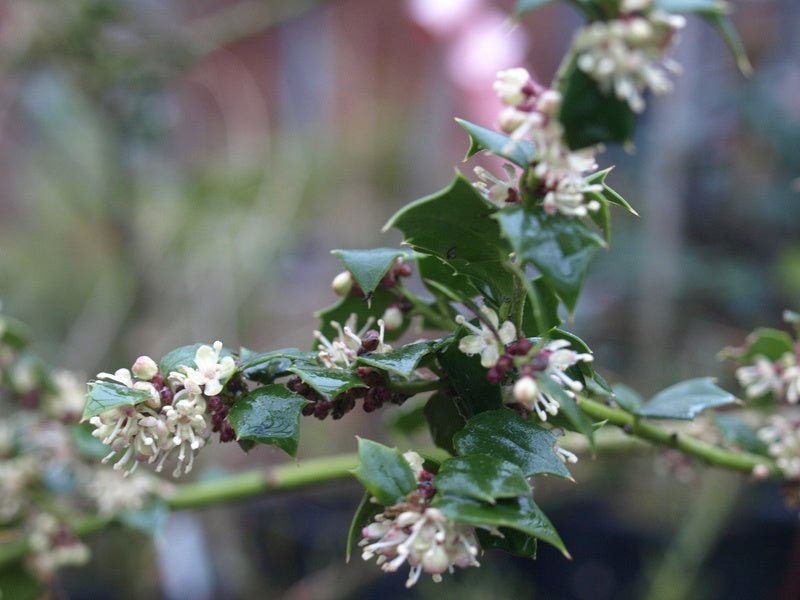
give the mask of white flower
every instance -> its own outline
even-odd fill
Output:
[[[579,30],[575,37],[574,46],[578,54],[577,63],[578,67],[592,77],[605,93],[612,93],[618,98],[627,102],[634,112],[643,112],[645,105],[643,94],[648,89],[657,94],[665,93],[673,89],[669,76],[680,72],[680,65],[666,56],[674,45],[677,31],[685,25],[683,17],[659,11],[653,11],[643,15],[627,19],[593,23]],[[634,12],[642,2],[628,2]]]
[[[158,366],[154,360],[148,356],[140,356],[134,363],[131,370],[134,376],[141,380],[146,381],[152,380],[159,371]]]
[[[114,470],[102,469],[93,469],[86,474],[87,479],[84,484],[84,492],[96,503],[99,514],[103,517],[111,517],[125,511],[141,509],[152,495],[163,496],[168,496],[172,490],[171,486],[151,475],[140,472],[131,477],[125,477]]]
[[[86,400],[86,384],[70,371],[64,370],[55,370],[52,374],[52,380],[55,389],[53,393],[46,394],[43,404],[43,409],[49,416],[61,420],[73,420],[79,417],[83,411]]]
[[[781,382],[786,386],[785,391],[785,397],[788,402],[792,404],[797,404],[800,399],[800,367],[797,363],[797,355],[790,353],[786,353],[781,358],[779,362],[781,370],[780,374]]]
[[[456,322],[472,331],[475,335],[468,335],[462,338],[459,343],[459,350],[468,355],[480,354],[482,367],[489,368],[495,366],[500,356],[505,350],[505,345],[513,341],[516,337],[516,328],[510,321],[505,321],[501,326],[497,315],[490,307],[484,306],[480,308],[484,316],[479,328],[471,324],[461,315],[456,316]]]
[[[546,344],[532,359],[532,363],[539,363],[535,369],[531,366],[521,369],[522,375],[515,383],[512,392],[513,401],[536,413],[540,420],[546,421],[549,415],[555,416],[559,412],[560,406],[557,400],[552,397],[532,375],[533,371],[538,370],[564,388],[564,393],[572,397],[583,389],[583,385],[566,374],[566,370],[580,362],[590,362],[594,359],[590,353],[578,353],[569,349],[570,343],[565,340],[554,340]]]
[[[422,572],[431,574],[435,582],[441,581],[441,573],[454,571],[454,567],[463,568],[480,565],[476,559],[479,548],[473,527],[448,520],[439,509],[423,506],[400,505],[390,508],[375,517],[375,521],[362,530],[362,559],[369,560],[377,555],[377,562],[385,572],[396,572],[405,562],[411,567],[406,587],[411,587],[417,582]]]
[[[335,293],[340,296],[345,296],[350,293],[354,282],[352,274],[348,271],[342,271],[332,280],[331,287]]]
[[[408,451],[403,454],[404,458],[411,468],[413,473],[414,473],[415,479],[418,479],[420,474],[423,470],[424,459],[417,453],[412,451]]]
[[[600,203],[595,200],[586,203],[584,194],[602,192],[604,186],[597,184],[587,184],[583,177],[564,177],[559,181],[557,186],[546,193],[543,206],[546,213],[551,214],[559,213],[569,216],[585,217],[589,211],[597,211],[600,207]]]
[[[181,385],[193,394],[203,394],[209,397],[219,394],[236,369],[235,362],[231,356],[219,357],[223,347],[222,341],[215,341],[213,346],[201,345],[196,352],[194,360],[196,368],[181,366],[178,371],[169,373],[169,379],[177,385]]]
[[[399,307],[395,306],[389,306],[384,312],[382,316],[382,320],[384,323],[387,331],[394,331],[402,327],[404,320],[403,314]]]
[[[533,84],[532,79],[528,71],[523,68],[513,68],[497,72],[496,80],[493,87],[498,96],[503,103],[513,107],[519,106],[530,96],[533,91]]]
[[[172,444],[172,449],[164,453],[157,465],[156,470],[160,472],[166,459],[171,454],[173,449],[178,449],[177,465],[173,473],[174,478],[180,476],[182,469],[184,474],[189,473],[192,468],[196,452],[203,447],[210,432],[210,425],[206,415],[206,402],[202,395],[192,393],[185,389],[175,394],[172,404],[164,407],[163,412],[166,418],[166,423]]]
[[[777,465],[786,477],[792,479],[800,479],[800,420],[779,415],[773,415],[768,420],[768,424],[757,431],[758,438],[767,444],[769,454],[774,458]]]
[[[89,558],[89,549],[63,525],[59,523],[55,517],[46,513],[40,513],[31,521],[31,530],[28,536],[28,542],[31,550],[30,565],[33,569],[42,579],[46,579],[63,566],[85,564]]]
[[[329,368],[349,368],[354,362],[362,348],[366,350],[365,343],[375,348],[369,348],[368,352],[380,354],[391,351],[392,347],[384,342],[386,325],[382,318],[378,320],[379,330],[378,334],[370,333],[369,328],[373,321],[372,317],[368,319],[365,325],[358,333],[354,332],[358,316],[353,312],[345,323],[344,328],[336,321],[331,321],[331,325],[338,332],[338,336],[331,341],[319,331],[314,331],[314,335],[318,340],[318,358],[323,365]]]
[[[624,13],[641,12],[649,9],[653,4],[653,0],[622,0],[620,7],[620,11]]]
[[[748,398],[758,398],[768,393],[772,393],[777,397],[782,397],[784,382],[774,363],[762,355],[759,355],[754,358],[754,364],[740,367],[736,371],[736,376],[739,383],[744,389]]]
[[[21,510],[27,501],[25,489],[28,485],[39,477],[41,469],[36,457],[29,455],[0,460],[0,522],[6,522],[18,516]]]
[[[513,166],[509,164],[506,164],[502,166],[506,174],[506,179],[500,179],[484,168],[479,166],[475,167],[474,171],[481,181],[474,183],[474,187],[491,203],[501,208],[510,202],[516,202],[518,198],[516,172]]]

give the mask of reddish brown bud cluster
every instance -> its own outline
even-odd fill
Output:
[[[365,412],[370,413],[380,408],[386,403],[401,404],[407,399],[406,395],[396,393],[389,389],[385,376],[381,373],[368,367],[359,367],[357,373],[368,387],[352,388],[330,400],[321,395],[298,377],[291,378],[286,385],[292,391],[308,399],[310,403],[303,408],[302,414],[306,416],[313,416],[321,420],[329,416],[337,420],[355,408],[357,401],[362,400],[362,407]]]
[[[533,347],[531,341],[526,338],[521,338],[506,345],[506,353],[500,356],[495,366],[490,368],[487,372],[487,378],[489,382],[496,385],[502,383],[506,376],[515,366],[514,357],[525,356],[530,352]],[[546,350],[542,350],[535,355],[531,360],[529,364],[524,366],[519,369],[520,376],[532,376],[538,371],[543,371],[548,367],[550,351]]]
[[[218,396],[208,397],[207,405],[207,409],[211,417],[212,429],[213,432],[219,433],[219,441],[223,443],[235,440],[235,433],[227,418],[229,411],[229,406]]]

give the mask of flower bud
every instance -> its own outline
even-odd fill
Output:
[[[396,306],[389,306],[383,314],[382,319],[384,321],[386,330],[391,331],[399,329],[403,324],[403,312]]]
[[[450,558],[447,552],[441,545],[436,545],[423,555],[422,565],[425,572],[432,574],[441,574],[448,570],[450,563]]]
[[[158,371],[158,366],[153,359],[147,356],[139,356],[133,365],[131,370],[134,376],[141,380],[148,381],[154,378]]]
[[[518,106],[527,99],[526,89],[531,81],[530,75],[526,69],[522,68],[513,68],[507,70],[501,71],[497,74],[497,78],[494,84],[494,89],[501,101],[510,106]]]
[[[537,384],[533,378],[526,376],[517,380],[514,386],[513,391],[514,398],[519,402],[525,405],[530,406],[533,401],[536,397],[538,392]]]
[[[333,291],[340,296],[346,296],[351,291],[354,282],[352,275],[349,271],[343,271],[334,278],[331,284]]]

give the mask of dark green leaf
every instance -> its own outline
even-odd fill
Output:
[[[333,250],[332,253],[338,256],[344,266],[351,274],[366,296],[370,297],[380,283],[383,278],[396,263],[398,258],[407,256],[407,253],[401,250],[389,248],[377,248],[366,250]]]
[[[435,480],[437,493],[476,499],[493,504],[500,498],[512,498],[531,493],[531,489],[523,472],[517,465],[488,454],[471,454],[466,456],[453,458],[443,461]]]
[[[346,562],[349,562],[353,552],[362,538],[361,530],[368,525],[378,513],[382,512],[382,507],[372,502],[371,501],[371,493],[365,492],[354,515],[349,528],[348,533],[346,549]]]
[[[23,323],[10,317],[0,314],[0,343],[13,349],[19,351],[28,345],[30,334],[29,328]]]
[[[410,377],[417,368],[421,360],[433,351],[433,347],[434,343],[429,341],[422,341],[409,344],[398,349],[381,354],[372,354],[364,355],[358,358],[358,363],[394,373],[406,379]]]
[[[351,371],[340,369],[332,369],[324,367],[304,364],[305,365],[295,365],[288,369],[288,372],[295,374],[304,382],[321,394],[331,399],[352,388],[367,387],[363,380]]]
[[[390,448],[366,439],[358,438],[360,464],[353,472],[356,478],[362,483],[369,493],[385,506],[391,506],[402,500],[418,486],[413,473],[408,463],[401,453],[395,448]]]
[[[607,177],[614,167],[610,167],[596,172],[586,177],[586,183],[598,183],[603,185],[603,191],[599,193],[609,203],[615,204],[623,208],[631,214],[638,217],[639,215],[637,211],[617,192],[606,183]]]
[[[496,216],[504,236],[508,239],[517,255],[524,263],[534,265],[540,272],[545,282],[555,290],[570,312],[574,310],[591,258],[598,248],[604,245],[603,240],[579,220],[561,215],[547,215],[540,212],[520,207],[500,210]]]
[[[734,395],[722,389],[715,385],[713,378],[698,378],[685,381],[674,385],[661,391],[639,408],[636,414],[646,417],[655,418],[692,420],[705,409],[736,403],[737,400]]]
[[[497,549],[518,556],[525,558],[535,559],[537,551],[537,539],[522,532],[507,528],[499,528],[502,537],[493,534],[483,529],[477,529],[476,531],[481,548],[485,550]]]
[[[516,18],[520,18],[535,10],[553,2],[553,0],[518,0],[515,8],[514,15]]]
[[[89,384],[89,391],[82,419],[84,421],[109,410],[124,406],[133,406],[151,399],[150,392],[129,388],[123,384],[99,380]]]
[[[508,284],[510,276],[502,267],[502,262],[507,258],[510,248],[500,235],[499,226],[490,216],[497,210],[489,204],[460,172],[447,188],[410,204],[396,213],[384,228],[396,227],[404,233],[406,243],[417,251],[435,256],[449,265],[454,272],[468,276],[483,285],[483,289],[494,290]]]
[[[508,500],[492,505],[469,499],[442,495],[437,495],[434,503],[448,518],[461,522],[478,526],[483,525],[510,528],[545,541],[560,550],[565,556],[570,557],[560,537],[549,520],[529,496],[524,496],[514,500]]]
[[[0,598],[12,600],[41,600],[52,597],[49,592],[45,589],[45,585],[38,580],[19,564],[12,564],[0,571]]]
[[[449,383],[459,398],[459,408],[467,418],[482,412],[502,407],[502,400],[500,387],[489,383],[486,376],[486,370],[480,365],[480,355],[468,356],[459,350],[458,343],[454,342],[438,354],[438,359]]]
[[[240,354],[240,368],[244,377],[249,380],[267,384],[273,382],[275,378],[286,374],[295,361],[306,362],[315,362],[316,354],[312,352],[304,352],[294,348],[283,349],[265,353],[255,353],[243,348]]]
[[[467,422],[452,398],[446,395],[438,393],[430,398],[425,406],[424,413],[428,423],[432,439],[436,446],[454,454],[453,438],[454,434],[462,429]]]
[[[587,199],[596,201],[600,205],[599,209],[589,212],[590,217],[603,234],[606,244],[609,244],[611,240],[611,221],[609,203],[605,195],[601,192],[589,192],[585,194]]]
[[[723,413],[714,415],[714,421],[725,439],[734,444],[745,451],[767,456],[768,452],[767,444],[760,439],[754,430],[749,427],[740,417],[734,414]]]
[[[469,134],[471,145],[466,155],[465,159],[469,158],[482,150],[506,159],[524,169],[533,161],[535,149],[531,141],[523,140],[514,144],[507,135],[477,125],[463,119],[456,119],[457,123]]]
[[[554,381],[546,374],[541,373],[537,375],[536,379],[539,384],[547,394],[558,402],[560,406],[560,413],[566,418],[571,430],[576,431],[586,436],[592,446],[594,428],[593,423],[589,417],[581,410],[575,400],[566,393],[562,386]]]
[[[635,124],[635,116],[626,101],[618,99],[613,93],[605,94],[600,90],[596,82],[588,75],[579,69],[574,60],[565,73],[565,85],[559,119],[564,126],[566,142],[572,150],[588,147],[600,143],[624,143],[632,140]]]
[[[508,461],[520,467],[525,475],[549,474],[571,479],[569,472],[554,450],[557,438],[553,433],[524,419],[510,409],[500,409],[480,414],[470,419],[464,429],[454,435],[454,445],[459,455],[478,454],[490,454]]]
[[[633,414],[637,413],[644,401],[640,395],[633,389],[623,384],[618,384],[613,386],[614,400],[623,410]]]
[[[540,275],[526,285],[528,296],[523,317],[523,331],[526,336],[542,335],[554,328],[559,326],[563,322],[558,311],[559,299]]]
[[[299,435],[299,422],[302,408],[307,404],[307,400],[279,384],[271,384],[252,391],[237,401],[231,409],[228,418],[239,440],[251,440],[259,443],[277,446],[292,456],[296,455]]]
[[[171,372],[176,371],[181,366],[185,366],[194,368],[196,366],[195,357],[197,351],[203,344],[198,343],[191,345],[183,346],[171,351],[162,357],[159,363],[159,370],[165,379]],[[220,353],[220,357],[233,356],[233,354],[228,348],[223,348]]]

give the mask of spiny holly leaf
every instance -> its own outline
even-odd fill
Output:
[[[651,418],[691,420],[706,409],[736,403],[737,399],[734,395],[716,386],[713,378],[697,378],[678,383],[661,391],[639,408],[636,414]]]
[[[203,344],[198,343],[192,345],[182,346],[171,351],[162,357],[159,363],[159,369],[162,375],[166,378],[171,372],[176,371],[181,366],[186,366],[194,368],[196,366],[195,359],[197,351]],[[233,354],[228,348],[223,348],[220,353],[220,357],[233,356]]]
[[[296,375],[305,383],[324,396],[330,398],[334,398],[340,394],[352,388],[367,387],[363,380],[350,371],[342,369],[332,369],[324,367],[312,365],[294,365],[288,369],[288,372]]]
[[[505,134],[482,127],[465,120],[456,118],[456,122],[469,134],[471,145],[465,157],[466,160],[482,150],[506,159],[524,169],[533,161],[535,150],[533,144],[527,140],[521,140],[515,143]]]
[[[524,282],[528,296],[523,317],[523,333],[528,336],[544,334],[563,322],[558,311],[559,299],[540,275],[529,282],[525,276]],[[520,273],[523,278],[525,273]]]
[[[560,406],[560,413],[563,415],[570,426],[569,428],[586,436],[592,446],[594,443],[593,435],[594,429],[593,423],[589,417],[580,409],[574,398],[568,395],[561,385],[557,383],[546,374],[540,373],[535,377],[538,383],[550,397],[556,400]]]
[[[502,407],[502,400],[499,386],[490,384],[486,376],[486,370],[480,365],[480,355],[468,356],[459,350],[458,343],[454,342],[438,353],[438,359],[447,379],[459,398],[459,406],[466,418],[488,410],[493,410]]]
[[[279,447],[290,455],[295,456],[297,451],[299,434],[299,422],[302,408],[308,403],[306,399],[292,392],[280,384],[270,384],[250,392],[237,401],[230,410],[228,419],[236,434],[238,440],[250,440],[260,443]]]
[[[421,253],[433,255],[448,264],[454,272],[462,274],[480,282],[489,290],[502,288],[509,278],[502,266],[510,251],[508,244],[501,238],[498,224],[491,219],[494,209],[462,174],[458,173],[450,186],[434,194],[413,202],[396,213],[383,229],[394,227],[400,229],[405,235],[405,243]]]
[[[436,446],[454,455],[453,436],[465,426],[466,420],[453,399],[446,395],[437,393],[430,398],[425,406],[424,413],[428,423],[432,439]]]
[[[577,63],[574,59],[564,74],[565,85],[559,119],[564,126],[567,145],[574,150],[584,148],[600,143],[624,143],[632,140],[635,126],[635,116],[626,101],[619,99],[612,92],[604,94],[593,79],[577,67]]]
[[[396,263],[398,258],[409,256],[402,250],[387,248],[376,248],[367,250],[333,250],[332,253],[338,256],[344,266],[351,274],[368,299],[377,288],[383,278]]]
[[[391,506],[402,500],[418,486],[413,473],[408,463],[400,452],[395,448],[389,448],[378,443],[362,438],[358,438],[358,449],[360,464],[353,472],[354,476],[362,483],[369,493],[377,499],[383,506]]]
[[[330,322],[335,321],[343,326],[350,316],[355,313],[357,317],[357,327],[363,327],[371,316],[374,321],[381,317],[387,308],[398,302],[400,298],[392,292],[379,287],[373,294],[368,303],[366,298],[348,294],[337,301],[334,305],[316,312],[315,316],[320,319],[320,332],[330,340],[339,334]],[[409,321],[406,319],[401,327],[396,330],[386,332],[386,341],[392,341],[400,337],[408,327]]]
[[[759,438],[755,431],[748,426],[738,415],[725,413],[714,415],[714,421],[725,439],[746,451],[766,456],[768,455],[768,448],[766,443]]]
[[[522,496],[518,499],[501,501],[496,504],[492,505],[469,499],[437,494],[433,504],[438,508],[450,519],[468,524],[501,527],[508,527],[544,541],[559,549],[566,557],[570,557],[560,537],[550,521],[534,502],[530,496]]]
[[[362,529],[369,524],[378,513],[382,512],[381,507],[371,501],[371,493],[365,492],[353,517],[348,532],[346,548],[346,562],[349,562],[353,552],[362,538],[361,533]]]
[[[527,208],[516,207],[500,210],[496,216],[504,236],[511,244],[518,257],[526,264],[531,264],[539,270],[544,280],[560,297],[570,312],[574,310],[591,259],[598,248],[604,246],[604,241],[579,220],[561,215],[548,215]]]
[[[512,498],[531,493],[531,489],[523,472],[517,465],[488,454],[471,454],[466,456],[448,459],[442,463],[435,480],[437,493],[475,499],[493,504],[499,499]]]
[[[508,461],[520,467],[525,475],[529,477],[539,474],[549,474],[572,479],[563,461],[555,453],[556,436],[549,431],[524,419],[510,409],[499,409],[480,414],[470,419],[464,429],[454,435],[454,445],[459,455],[463,456],[471,454],[490,454]]]
[[[406,379],[410,377],[417,368],[421,360],[433,352],[435,342],[427,341],[422,341],[409,344],[398,349],[381,354],[369,354],[359,357],[357,362],[360,364],[373,367],[396,374]]]
[[[240,368],[244,377],[249,380],[264,383],[272,383],[274,379],[287,373],[289,368],[296,362],[313,363],[316,359],[316,354],[312,352],[305,352],[295,348],[289,348],[263,353],[256,353],[243,348],[240,352]]]
[[[621,195],[608,185],[605,181],[608,175],[613,170],[613,166],[596,172],[586,177],[586,184],[601,184],[603,187],[603,191],[590,194],[594,197],[598,195],[603,197],[609,203],[615,204],[623,208],[631,214],[638,217],[638,213]]]
[[[516,6],[514,13],[514,17],[518,19],[535,10],[553,2],[553,0],[518,0]]]
[[[89,384],[89,392],[83,414],[82,420],[86,421],[92,417],[113,409],[124,406],[134,406],[150,399],[151,395],[148,391],[130,388],[123,384],[107,381],[99,380]]]
[[[640,395],[633,389],[623,384],[617,384],[613,386],[613,391],[614,395],[613,400],[624,410],[630,413],[635,414],[641,407],[644,401]]]

